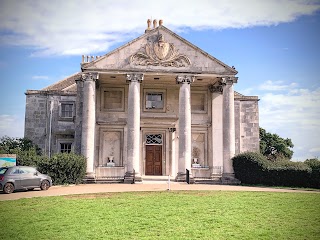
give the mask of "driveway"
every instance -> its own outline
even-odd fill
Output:
[[[14,200],[24,198],[55,196],[77,194],[99,193],[108,192],[122,192],[145,191],[168,191],[168,184],[164,182],[145,182],[147,183],[129,184],[83,184],[77,185],[55,186],[46,191],[41,191],[37,189],[30,191],[19,191],[12,194],[5,194],[2,192],[0,192],[0,201],[7,200]],[[219,185],[197,184],[191,184],[171,182],[170,186],[170,190],[198,190],[221,191],[248,191],[271,192],[293,192],[316,193],[320,193],[320,191],[309,191],[290,189],[282,189],[263,187],[234,186],[228,185]]]

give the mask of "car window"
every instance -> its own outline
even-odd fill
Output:
[[[15,169],[10,173],[13,174],[20,174],[19,169],[17,168]]]
[[[9,168],[0,168],[0,174],[5,174],[8,169]]]
[[[29,174],[29,173],[33,173],[37,172],[37,170],[33,168],[29,167],[20,167],[20,173]]]

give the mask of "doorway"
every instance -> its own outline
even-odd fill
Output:
[[[146,160],[145,175],[162,175],[162,145],[146,145]]]

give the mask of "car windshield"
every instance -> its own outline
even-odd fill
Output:
[[[8,169],[9,168],[0,168],[0,174],[5,174]]]

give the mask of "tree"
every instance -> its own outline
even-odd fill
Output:
[[[266,130],[262,128],[259,129],[260,145],[260,151],[263,155],[267,157],[267,159],[273,161],[286,160],[290,160],[293,154],[293,151],[289,148],[293,148],[293,144],[291,140],[292,139],[287,138],[285,139],[280,137],[279,135],[266,132]]]
[[[35,144],[30,140],[26,138],[13,138],[6,136],[5,136],[0,139],[0,153],[5,154],[17,154],[24,151],[35,151],[36,155],[41,155],[41,149]]]
[[[41,149],[30,140],[26,138],[12,138],[7,136],[3,136],[5,137],[0,138],[0,154],[16,154],[17,158],[17,165],[36,166],[38,161],[41,159]]]

